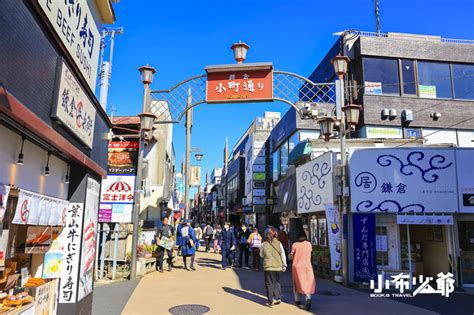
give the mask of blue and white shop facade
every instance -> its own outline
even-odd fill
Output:
[[[474,149],[460,148],[424,148],[395,148],[351,150],[349,160],[351,212],[348,234],[354,239],[349,242],[349,262],[351,282],[367,282],[379,273],[392,274],[407,272],[415,276],[422,275],[436,278],[437,274],[451,272],[455,277],[457,287],[474,287],[474,169],[471,164],[474,159]]]

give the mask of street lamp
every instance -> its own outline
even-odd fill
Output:
[[[153,127],[154,121],[156,117],[149,109],[149,93],[150,95],[149,85],[152,83],[153,77],[156,72],[155,68],[151,67],[148,64],[139,68],[142,82],[144,86],[144,90],[142,108],[142,113],[138,115],[140,118],[139,143],[137,169],[137,173],[135,179],[134,204],[134,208],[132,221],[133,225],[132,246],[131,255],[130,278],[131,280],[136,278],[137,260],[137,249],[139,234],[138,236],[139,216],[141,206],[142,178],[142,174],[145,140],[145,136]]]
[[[239,41],[238,43],[234,43],[231,47],[234,53],[234,57],[238,64],[242,64],[243,62],[246,58],[247,52],[250,47],[250,46],[243,42]]]
[[[333,65],[335,73],[340,77],[345,75],[347,72],[347,66],[350,61],[350,59],[346,56],[336,55],[331,61],[331,62]]]
[[[325,136],[324,137],[325,141],[329,141],[330,136],[333,134],[334,124],[337,120],[333,117],[329,116],[322,116],[324,117],[320,117],[317,121],[319,123],[320,127],[321,134]]]
[[[202,160],[203,156],[203,154],[201,153],[196,153],[195,156],[196,160],[199,162]]]
[[[342,108],[343,111],[346,118],[347,124],[352,128],[356,128],[354,127],[358,124],[360,112],[362,108],[362,106],[354,104],[350,104],[343,107]]]

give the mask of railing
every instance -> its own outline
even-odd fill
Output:
[[[440,42],[444,43],[461,44],[468,44],[472,45],[474,44],[474,40],[466,39],[462,39],[444,38],[440,37]],[[380,37],[385,38],[389,37],[389,33],[381,33],[362,31],[354,31],[355,34],[356,32],[359,36],[366,37]],[[415,38],[424,39],[429,39],[433,40],[433,36],[428,36],[413,34],[406,34],[408,35],[412,35],[414,36],[409,38],[417,39]]]

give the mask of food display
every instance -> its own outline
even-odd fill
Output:
[[[27,292],[21,292],[15,295],[10,295],[6,297],[3,301],[3,306],[16,307],[22,306],[25,304],[30,303],[34,300],[33,299]]]
[[[36,287],[44,284],[47,282],[44,279],[40,278],[29,278],[25,285],[25,287]]]

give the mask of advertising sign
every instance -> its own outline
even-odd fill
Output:
[[[256,205],[265,205],[266,203],[266,197],[260,197],[257,196],[253,197],[253,204]]]
[[[267,69],[260,70],[260,69],[253,70],[243,64],[243,69],[236,68],[233,70],[225,70],[219,71],[214,69],[206,68],[207,74],[206,103],[240,102],[271,101],[273,96],[273,74],[272,67],[268,66]]]
[[[428,225],[453,225],[454,223],[453,215],[401,215],[397,215],[397,224],[405,224]]]
[[[474,169],[472,165],[474,158],[474,149],[461,149],[457,148],[455,152],[456,156],[456,168],[458,183],[458,188],[459,208],[461,213],[474,213]]]
[[[339,212],[336,206],[332,204],[325,204],[325,210],[328,228],[328,237],[330,253],[331,263],[331,270],[338,271],[341,267],[341,252],[340,219]]]
[[[265,196],[266,194],[266,193],[265,189],[253,189],[253,196]]]
[[[27,231],[27,237],[25,247],[25,253],[29,254],[44,253],[48,250],[51,244],[52,238],[52,234],[51,227],[47,226],[28,226]]]
[[[61,277],[59,301],[61,303],[76,303],[78,282],[79,269],[80,243],[82,235],[84,203],[70,203],[67,209],[66,216],[66,224],[60,236],[60,240],[64,245],[64,266]]]
[[[88,178],[87,181],[86,198],[84,210],[84,224],[82,242],[82,250],[80,262],[78,297],[78,302],[86,296],[92,292],[94,264],[96,253],[97,220],[98,216],[100,184],[92,178]]]
[[[63,61],[62,64],[59,84],[57,91],[56,101],[53,107],[52,117],[56,118],[61,123],[81,141],[89,148],[92,148],[94,133],[96,110],[94,106],[75,77],[65,63]]]
[[[398,148],[386,149],[360,149],[353,152],[350,158],[350,172],[351,208],[353,212],[394,213],[446,213],[458,211],[458,201],[454,150],[450,149],[420,148]]]
[[[191,173],[190,182],[190,186],[200,186],[201,180],[201,167],[199,166],[191,166]]]
[[[320,211],[325,211],[325,204],[332,204],[334,199],[333,168],[336,158],[335,153],[331,152],[328,152],[301,166],[296,168],[297,205],[297,213],[308,213]]]
[[[134,199],[135,176],[130,176],[108,175],[107,178],[102,180],[102,185],[100,197],[100,203],[119,203],[126,204],[133,203]]]
[[[265,172],[265,169],[266,165],[257,165],[255,164],[251,167],[253,168],[253,172]]]
[[[366,81],[364,82],[365,94],[370,94],[381,95],[382,93],[382,83],[380,82],[370,82]]]
[[[367,282],[377,277],[376,254],[375,225],[375,215],[371,213],[366,213],[362,214],[353,214],[353,237],[354,259],[354,282]]]
[[[138,141],[110,141],[108,148],[108,174],[115,175],[135,175],[138,156],[138,149],[139,145]]]
[[[258,173],[253,173],[253,180],[258,180],[256,181],[262,180],[262,181],[266,179],[266,173],[260,172]]]
[[[253,188],[265,188],[266,186],[266,182],[264,181],[253,181]]]
[[[98,60],[100,48],[101,37],[93,16],[89,8],[87,0],[63,1],[53,0],[38,0],[39,6],[45,15],[50,24],[76,64],[93,92],[95,92],[95,88],[98,68]]]
[[[436,98],[436,86],[418,85],[419,97],[422,98]]]
[[[403,133],[402,128],[394,127],[395,128],[383,127],[370,127],[366,126],[362,128],[361,129],[360,133],[362,133],[364,137],[374,139],[399,139],[403,138]]]

